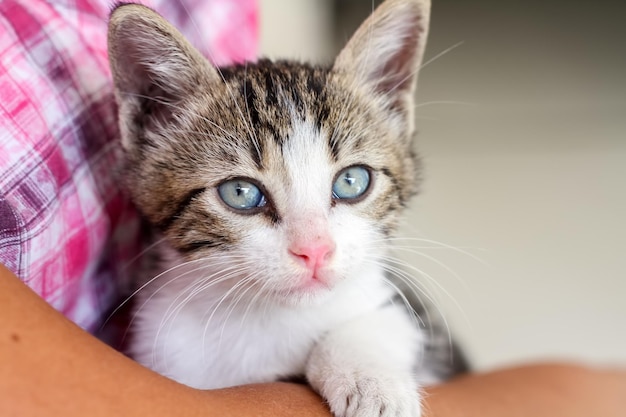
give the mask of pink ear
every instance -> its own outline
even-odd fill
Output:
[[[110,16],[108,38],[109,57],[116,88],[122,93],[131,93],[145,95],[153,94],[159,99],[163,93],[168,97],[179,98],[183,95],[194,92],[198,87],[198,82],[202,80],[220,81],[220,79],[215,68],[190,44],[178,30],[156,12],[149,8],[138,4],[122,4],[115,9]]]
[[[354,77],[357,84],[366,86],[388,101],[390,108],[410,111],[410,105],[426,43],[430,11],[430,0],[386,0],[374,12],[359,28],[335,61],[334,70]]]
[[[171,24],[150,8],[137,4],[122,4],[112,11],[109,23],[108,40],[109,59],[115,86],[116,99],[120,108],[120,125],[122,132],[122,144],[128,150],[135,149],[138,145],[137,124],[138,117],[148,117],[163,123],[170,119],[174,105],[197,90],[201,84],[221,81],[216,70]]]

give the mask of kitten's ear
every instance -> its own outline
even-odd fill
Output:
[[[216,69],[190,44],[178,30],[152,9],[138,4],[123,4],[112,11],[109,22],[108,39],[109,58],[116,86],[121,90],[138,93],[157,87],[168,94],[181,95],[196,90],[201,77],[214,77],[219,80]]]
[[[127,147],[134,136],[132,122],[139,112],[152,113],[161,120],[167,119],[171,106],[198,90],[200,85],[220,80],[217,70],[184,38],[182,34],[156,12],[149,8],[138,4],[122,4],[113,10],[110,17],[108,33],[108,45],[109,59],[114,81],[116,94],[120,110],[123,144]]]
[[[400,111],[410,118],[408,122],[412,124],[412,101],[417,79],[417,73],[423,57],[427,36],[430,12],[430,0],[387,0],[377,8],[369,18],[361,25],[337,58],[334,65],[334,70],[356,77],[356,81],[377,93],[385,100],[391,110]]]

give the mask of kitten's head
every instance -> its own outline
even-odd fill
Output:
[[[330,67],[318,67],[300,63],[263,61],[219,69],[211,65],[171,25],[153,11],[140,5],[122,5],[112,12],[109,30],[109,52],[119,110],[122,141],[126,157],[126,182],[133,199],[146,218],[160,230],[184,260],[202,260],[234,283],[244,281],[288,304],[320,300],[341,283],[360,279],[377,267],[399,215],[416,188],[416,160],[411,146],[414,133],[413,104],[416,76],[424,50],[429,18],[429,0],[387,0],[366,20]]]

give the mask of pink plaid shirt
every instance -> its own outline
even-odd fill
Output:
[[[118,135],[110,72],[107,59],[106,32],[110,0],[0,0],[0,261],[57,309],[85,329],[93,330],[118,296],[120,286],[140,248],[140,223],[134,210],[122,193],[113,175],[119,165]],[[155,0],[142,2],[153,7],[167,18],[216,63],[221,64],[255,58],[257,41],[257,0]]]

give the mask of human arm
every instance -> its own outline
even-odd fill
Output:
[[[545,417],[586,417],[593,416],[614,417],[623,416],[626,409],[626,370],[592,368],[569,364],[537,364],[505,369],[488,373],[463,376],[444,384],[427,390],[425,417]]]
[[[200,391],[176,383],[145,368],[107,346],[59,314],[0,264],[0,416],[63,416],[67,417],[90,416],[223,416],[270,416],[275,417],[295,415],[306,417],[330,416],[319,398],[304,386],[284,383],[268,384],[213,391]]]
[[[50,307],[0,264],[0,415],[31,416],[62,415],[66,417],[91,416],[216,416],[261,417],[268,416],[330,417],[329,412],[320,398],[304,385],[273,383],[211,391],[200,391],[183,386],[142,367],[99,341],[76,326]],[[425,391],[425,409],[426,417],[540,417],[601,415],[605,417],[622,416],[626,405],[626,373],[616,371],[602,371],[567,365],[536,365],[479,375],[469,375]]]

